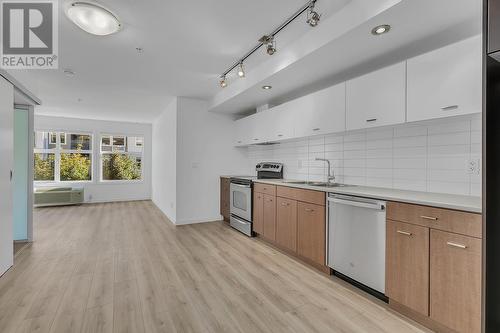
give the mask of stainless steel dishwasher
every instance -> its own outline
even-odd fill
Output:
[[[373,290],[385,295],[385,253],[386,231],[386,202],[377,200],[343,195],[329,194],[328,201],[329,210],[328,233],[328,266],[338,273],[362,287],[367,286],[367,291]]]

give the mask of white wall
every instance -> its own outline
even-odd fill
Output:
[[[219,178],[221,174],[244,174],[248,167],[248,159],[245,151],[233,147],[234,127],[234,122],[227,116],[208,112],[208,102],[185,98],[179,98],[177,127],[177,224],[182,224],[220,220],[219,202],[220,198],[219,191],[220,187]]]
[[[219,177],[223,174],[249,174],[247,150],[232,147],[234,126],[233,120],[226,116],[208,112],[207,102],[199,100],[186,98],[177,98],[176,104],[170,104],[164,112],[153,124],[153,144],[154,148],[153,169],[153,201],[175,224],[185,224],[221,220],[219,209],[220,190]],[[175,151],[172,147],[174,127],[175,125]],[[170,171],[169,175],[162,174],[166,169]],[[172,165],[172,161],[176,161],[175,171]],[[172,114],[175,107],[177,109],[176,116]],[[172,197],[173,189],[175,187],[175,198]]]
[[[91,182],[63,183],[37,183],[36,186],[41,185],[73,185],[85,188],[85,202],[92,202],[126,201],[131,200],[146,200],[151,199],[151,167],[152,149],[151,124],[94,120],[73,118],[57,117],[35,115],[35,130],[75,131],[93,133],[93,179]],[[136,181],[128,183],[117,182],[109,183],[98,182],[99,174],[96,169],[99,164],[94,162],[99,160],[99,138],[100,134],[119,134],[144,136],[144,157],[142,163],[142,167],[143,177],[141,181]]]
[[[468,172],[468,161],[481,161],[481,114],[466,116],[441,119],[423,122],[322,136],[311,137],[292,141],[273,146],[249,146],[249,168],[262,161],[281,162],[285,164],[284,177],[289,179],[325,181],[327,172],[325,162],[315,161],[316,157],[326,158],[332,161],[338,182],[351,184],[442,193],[481,196],[481,174]]]
[[[174,224],[176,221],[176,207],[177,203],[176,198],[176,176],[177,114],[177,99],[171,102],[160,116],[154,122],[152,128],[152,177],[153,181],[152,186],[152,200]]]

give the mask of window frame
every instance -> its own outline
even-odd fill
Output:
[[[111,184],[136,183],[144,183],[144,145],[142,147],[141,153],[133,153],[125,151],[130,137],[142,137],[144,143],[145,139],[145,135],[141,134],[115,133],[104,132],[99,134],[98,146],[96,146],[99,163],[98,162],[99,170],[99,176],[98,183]],[[103,179],[103,159],[104,155],[110,155],[112,154],[117,154],[130,156],[141,159],[141,176],[139,179],[131,180],[124,179],[120,180],[107,180]],[[124,145],[115,145],[118,147],[123,147],[123,151],[115,150],[114,149],[115,146],[113,141],[114,137],[124,137]],[[108,137],[110,141],[110,145],[102,145],[102,137]],[[102,151],[102,146],[111,147],[111,151]]]
[[[54,154],[54,180],[34,180],[35,185],[50,184],[71,184],[92,183],[95,181],[94,152],[94,134],[91,132],[76,130],[56,130],[52,129],[48,130],[44,129],[35,129],[35,138],[36,136],[36,132],[47,132],[49,135],[49,144],[52,144],[52,135],[54,134],[56,138],[55,148],[47,149],[49,148],[38,148],[34,147],[33,154]],[[61,154],[71,154],[73,153],[79,153],[89,155],[90,159],[90,180],[61,180],[60,170]],[[90,136],[90,150],[63,149],[61,146],[61,135],[64,134],[65,140],[64,140],[67,145],[67,134],[82,135]]]

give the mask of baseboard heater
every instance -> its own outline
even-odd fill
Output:
[[[76,205],[84,203],[84,188],[58,187],[40,187],[35,189],[34,194],[34,206],[37,207],[57,206],[70,205]]]

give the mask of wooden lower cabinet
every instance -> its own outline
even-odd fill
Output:
[[[272,195],[263,194],[263,236],[270,240],[275,241],[276,237],[276,197]]]
[[[482,244],[481,239],[435,230],[431,230],[430,237],[430,318],[460,333],[481,333],[481,268],[482,256],[481,252]]]
[[[429,228],[388,220],[386,228],[386,295],[391,299],[425,316],[429,316]]]
[[[259,234],[263,234],[264,230],[264,194],[260,193],[254,192],[253,197],[253,230],[254,232]]]
[[[297,201],[278,197],[277,199],[276,214],[276,243],[282,247],[295,252],[297,251]]]
[[[230,216],[230,179],[226,177],[221,177],[220,180],[220,213],[223,217],[224,221],[229,222]]]
[[[299,255],[312,261],[320,265],[325,265],[326,228],[325,217],[325,207],[318,205],[301,202],[297,202],[297,231],[298,235],[297,240],[297,251]]]

